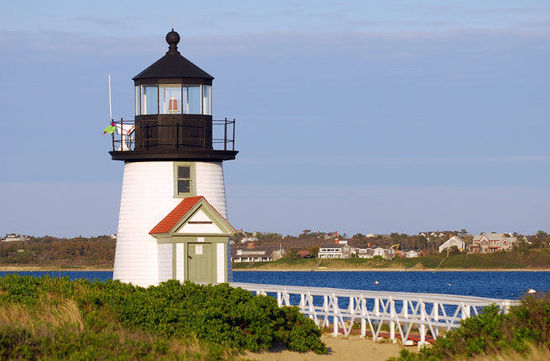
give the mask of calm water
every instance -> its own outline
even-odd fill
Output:
[[[240,282],[325,287],[387,291],[440,293],[514,299],[518,298],[531,287],[539,292],[550,291],[550,272],[411,272],[377,271],[373,272],[250,272],[234,272],[234,282]],[[67,276],[73,279],[86,279],[103,281],[112,278],[112,272],[97,272],[69,271],[51,272],[16,272],[22,275],[61,277]],[[11,272],[0,272],[1,277]],[[379,281],[379,285],[375,285],[374,281]]]

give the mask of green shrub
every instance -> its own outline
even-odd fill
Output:
[[[101,283],[84,280],[71,281],[67,278],[38,278],[10,275],[0,278],[0,308],[4,309],[0,316],[13,312],[23,312],[25,321],[9,320],[5,326],[0,318],[0,359],[16,358],[21,354],[23,359],[41,358],[46,355],[53,358],[67,358],[62,355],[79,353],[79,358],[86,358],[86,352],[108,355],[118,355],[117,359],[142,359],[144,355],[162,355],[167,353],[173,340],[198,340],[208,351],[208,357],[218,358],[228,350],[240,351],[245,350],[257,351],[270,349],[275,342],[281,342],[292,351],[326,353],[327,349],[320,339],[320,332],[312,320],[302,315],[296,307],[278,307],[276,299],[266,296],[254,296],[246,290],[231,287],[227,284],[203,286],[188,282],[182,285],[177,281],[169,281],[147,289],[117,282],[109,281]],[[121,338],[118,334],[120,330],[134,334],[146,333],[144,337]],[[66,310],[70,302],[77,311]],[[63,314],[58,316],[59,310],[63,310]],[[120,349],[122,353],[114,352]]]
[[[508,351],[525,352],[529,351],[529,345],[540,346],[550,348],[550,293],[542,296],[528,296],[522,300],[520,305],[512,307],[508,314],[502,314],[496,305],[486,307],[480,315],[463,320],[460,327],[447,333],[444,337],[440,338],[430,347],[425,347],[418,353],[413,353],[403,350],[398,358],[390,358],[394,361],[427,361],[459,359],[472,357],[476,355],[495,354]]]

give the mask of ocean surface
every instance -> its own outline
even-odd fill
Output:
[[[384,291],[435,293],[439,293],[497,298],[518,299],[529,289],[535,289],[538,293],[550,291],[550,271],[538,272],[484,272],[446,272],[442,271],[434,272],[430,271],[414,272],[384,271],[336,272],[292,272],[270,271],[248,271],[244,272],[234,272],[234,282],[307,286]],[[35,276],[66,277],[73,279],[84,279],[104,281],[112,278],[112,272],[84,271],[42,271],[38,272],[0,272],[0,276],[12,273]],[[377,286],[374,281],[380,282]]]

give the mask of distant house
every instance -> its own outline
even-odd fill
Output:
[[[277,260],[283,258],[286,253],[286,250],[282,248],[275,250],[272,251],[272,260]]]
[[[340,245],[329,245],[325,246],[319,247],[318,258],[333,259],[349,258],[349,254],[347,257],[344,253],[344,246]]]
[[[347,240],[343,240],[335,239],[333,244],[324,245],[319,248],[318,258],[350,258],[356,252],[355,248],[349,245]]]
[[[265,248],[255,248],[253,249],[237,249],[234,256],[232,258],[232,262],[236,263],[245,262],[263,262],[272,261],[272,252]]]
[[[439,252],[441,253],[448,249],[453,248],[451,247],[456,246],[460,251],[464,252],[466,249],[466,244],[461,238],[457,236],[454,236],[450,238],[439,247]]]
[[[360,248],[356,249],[356,254],[358,258],[372,258],[376,256],[379,256],[385,259],[393,259],[395,255],[393,249],[386,249],[379,247],[375,248]]]
[[[518,240],[517,237],[513,237],[508,234],[498,233],[482,233],[482,234],[474,236],[472,243],[470,247],[470,251],[474,252],[485,253],[490,253],[502,251],[508,251],[512,250],[513,246],[518,244]]]
[[[356,253],[358,258],[373,258],[374,256],[374,249],[372,248],[357,248],[357,252]]]
[[[413,250],[411,250],[401,253],[407,258],[415,258],[419,257],[419,253],[417,251]]]
[[[241,244],[249,242],[254,242],[258,241],[257,237],[251,236],[249,237],[243,237],[240,241]]]
[[[389,260],[393,259],[395,255],[394,253],[394,249],[392,248],[386,249],[379,247],[378,247],[374,249],[374,256],[380,256],[385,259]]]
[[[442,238],[446,236],[446,234],[445,232],[435,231],[429,231],[425,232],[421,232],[417,235],[427,238],[427,239]]]
[[[17,234],[16,233],[12,233],[10,234],[6,234],[5,238],[0,241],[5,242],[11,242],[26,241],[30,239],[30,236]]]

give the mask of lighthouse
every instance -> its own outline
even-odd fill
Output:
[[[230,246],[227,238],[235,232],[227,220],[226,196],[224,182],[223,162],[235,159],[237,152],[234,145],[235,119],[212,120],[212,76],[181,55],[178,46],[180,35],[172,29],[166,36],[168,50],[165,55],[134,77],[135,118],[113,122],[117,131],[113,134],[111,156],[113,160],[124,161],[124,166],[113,279],[146,287],[171,279],[211,284],[231,281]]]

